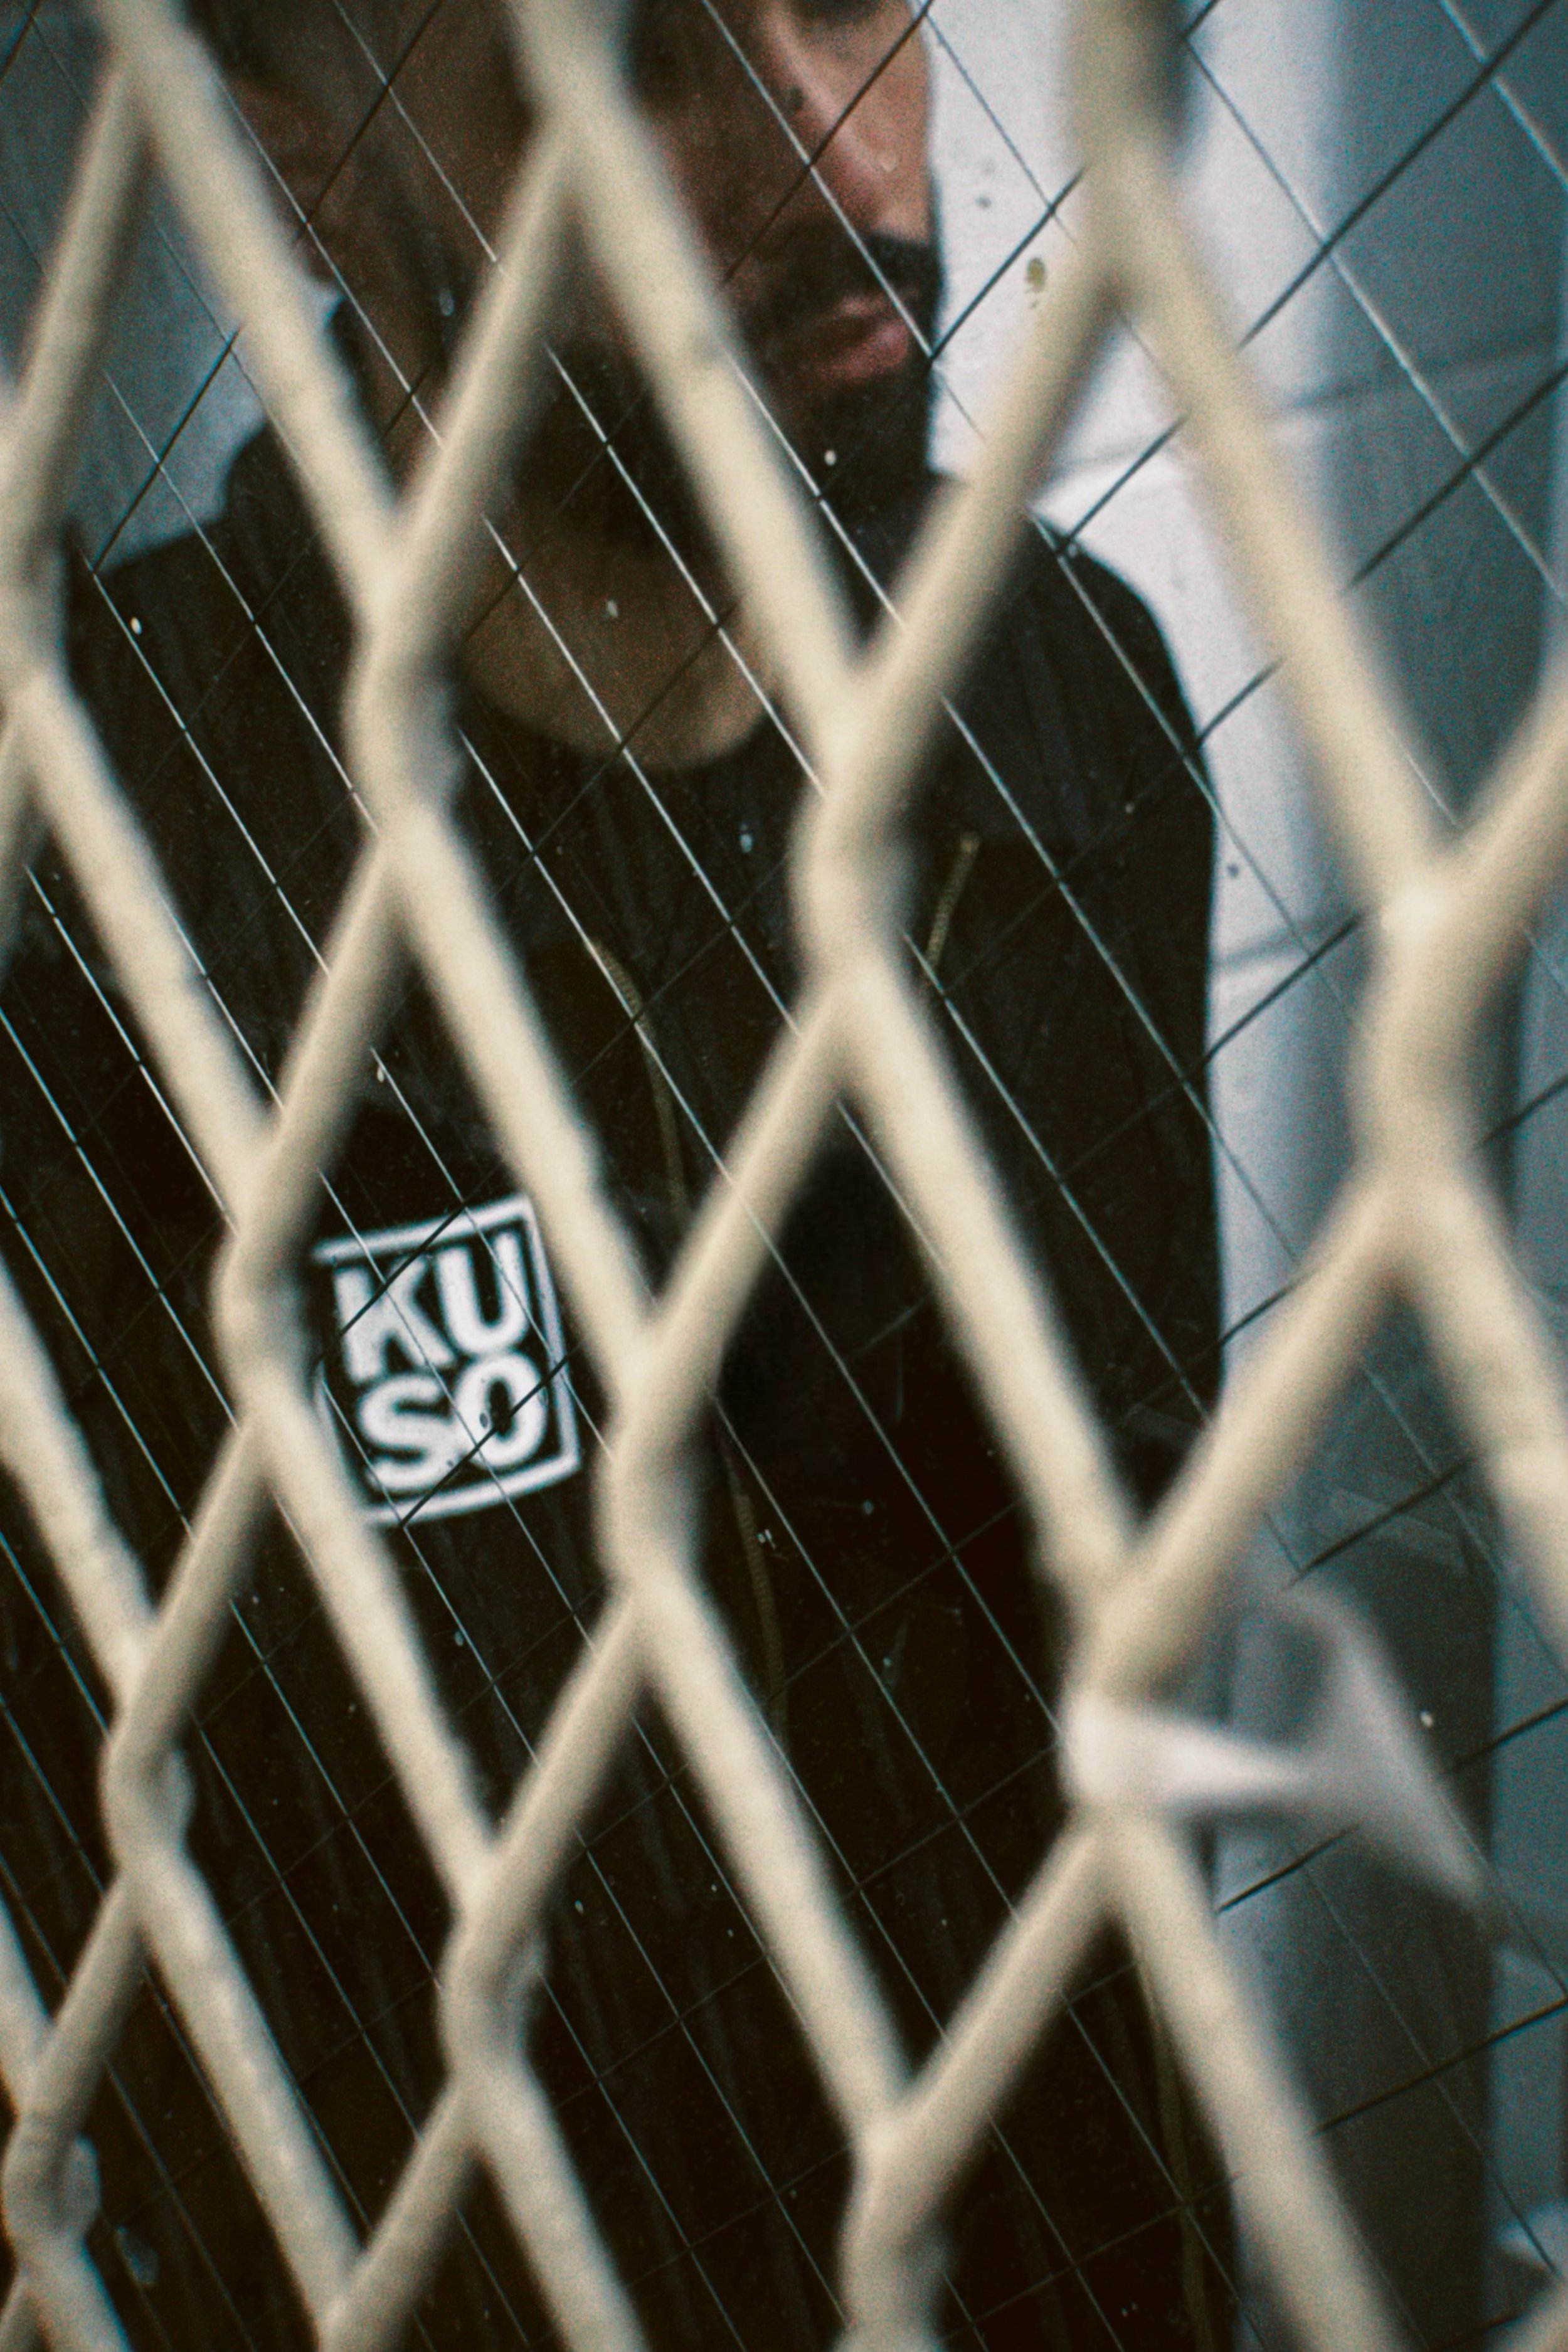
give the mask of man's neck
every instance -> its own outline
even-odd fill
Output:
[[[668,552],[654,541],[594,534],[522,507],[513,512],[504,537],[522,555],[521,572],[508,579],[497,565],[490,579],[489,609],[468,640],[465,662],[470,677],[494,706],[536,732],[584,752],[604,752],[620,739],[650,768],[675,769],[698,766],[738,747],[760,723],[767,677],[746,618],[717,575],[700,579],[700,593],[723,618],[722,636]]]

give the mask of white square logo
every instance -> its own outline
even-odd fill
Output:
[[[531,1202],[520,1194],[477,1211],[320,1244],[310,1252],[320,1328],[326,1337],[318,1395],[370,1519],[381,1524],[479,1510],[565,1478],[579,1467],[580,1450],[554,1289]]]

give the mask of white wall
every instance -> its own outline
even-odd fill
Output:
[[[1279,410],[1279,446],[1318,503],[1342,577],[1399,539],[1352,600],[1372,635],[1420,772],[1446,805],[1461,809],[1535,677],[1543,611],[1561,606],[1563,572],[1548,562],[1552,402],[1504,427],[1547,373],[1558,329],[1568,47],[1559,7],[1483,91],[1462,102],[1477,61],[1525,18],[1522,5],[1462,9],[1448,0],[1220,0],[1199,31],[1188,156],[1189,198],[1238,323],[1257,322],[1360,203],[1367,211],[1250,346]],[[1219,1123],[1227,1315],[1239,1324],[1287,1282],[1344,1167],[1341,1075],[1354,1023],[1361,950],[1353,939],[1303,971],[1350,910],[1316,821],[1279,691],[1268,685],[1224,716],[1266,654],[1243,614],[1177,441],[1138,466],[1171,414],[1146,360],[1125,341],[1100,379],[1045,503],[1143,590],[1168,633],[1206,744],[1224,826],[1215,928],[1213,1100]],[[1479,1937],[1342,1851],[1294,1871],[1288,1840],[1262,1833],[1225,1841],[1220,1880],[1237,1947],[1267,1986],[1323,2117],[1346,2116],[1329,2144],[1419,2335],[1457,2337],[1478,2290],[1493,2316],[1508,2280],[1481,2275],[1479,2216],[1496,2237],[1562,2189],[1562,2049],[1555,2018],[1500,2042],[1491,2074],[1462,2054],[1563,1996],[1554,1970],[1508,1954],[1496,1985]],[[1512,1583],[1418,1343],[1396,1328],[1372,1353],[1323,1453],[1258,1550],[1262,1581],[1310,1570],[1373,1617],[1478,1827],[1495,1804],[1504,1872],[1515,1884],[1563,1873],[1560,1790],[1568,1784],[1568,1736],[1555,1717],[1521,1737],[1524,1713],[1563,1705],[1568,1685]],[[956,305],[1069,182],[1074,155],[1061,99],[1062,0],[937,0],[936,30],[987,100],[994,122],[950,63],[940,118]],[[1519,1163],[1531,1243],[1568,1267],[1561,1178],[1568,1129],[1523,1129]],[[1032,296],[1024,258],[954,351],[954,391],[971,416]],[[1233,1704],[1261,1726],[1287,1703],[1273,1643],[1256,1627],[1239,1643]],[[1531,1080],[1568,1068],[1568,1021],[1558,985],[1538,975],[1530,993]],[[1050,270],[1072,231],[1072,200],[1030,246]],[[1467,455],[1495,434],[1498,445],[1466,484],[1439,496]],[[950,415],[942,446],[962,467],[970,428]],[[1369,203],[1384,171],[1409,152],[1395,186]],[[1233,1364],[1267,1326],[1266,1315],[1232,1343]],[[1484,1751],[1506,1738],[1495,1781]]]
[[[205,285],[167,198],[155,196],[110,354],[109,378],[85,456],[74,509],[88,552],[121,562],[190,528],[191,519],[216,512],[233,448],[258,425],[260,413],[228,341],[222,307]],[[0,0],[0,349],[8,368],[16,364],[18,331],[34,298],[40,256],[47,254],[92,94],[95,46],[82,16],[63,0]]]

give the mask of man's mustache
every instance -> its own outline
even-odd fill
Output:
[[[595,529],[606,535],[646,535],[647,525],[634,510],[635,499],[645,496],[658,508],[661,524],[689,548],[703,542],[707,526],[673,438],[634,352],[599,331],[568,335],[551,348],[554,362],[521,463],[522,474],[561,500],[590,500]],[[929,348],[943,289],[937,245],[877,232],[863,237],[864,256],[836,222],[803,225],[770,261],[766,285],[737,320],[742,342],[753,356],[760,377],[789,410],[790,334],[810,327],[841,300],[889,289]],[[833,478],[837,499],[893,498],[919,478],[925,458],[927,370],[900,370],[898,398],[889,400],[890,385],[858,390],[795,425],[806,435],[826,433],[844,457]],[[605,443],[636,488],[629,497],[605,462]]]
[[[764,360],[771,346],[832,310],[840,301],[886,289],[907,313],[923,341],[929,344],[941,296],[942,272],[934,243],[873,231],[863,234],[856,245],[837,222],[804,225],[794,231],[776,258],[771,259],[764,285],[742,315],[741,325],[746,342]]]

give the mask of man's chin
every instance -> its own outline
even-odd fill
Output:
[[[564,524],[605,542],[650,552],[661,542],[700,570],[710,568],[714,549],[697,494],[651,397],[623,363],[574,352],[566,371],[590,401],[597,426],[563,383],[557,385],[522,457],[518,483],[537,512],[540,493]],[[777,395],[773,411],[828,510],[852,534],[874,528],[918,496],[927,472],[930,421],[930,376],[922,357],[912,352],[905,362],[880,379],[837,388],[799,406]]]
[[[904,364],[880,380],[844,388],[816,401],[798,423],[793,436],[796,451],[819,489],[822,500],[844,527],[854,533],[889,519],[920,494],[928,472],[931,412],[929,371],[922,358],[913,353]]]
[[[711,552],[696,497],[651,395],[620,355],[575,349],[564,356],[562,379],[554,385],[521,458],[516,479],[525,503],[536,514],[543,510],[574,532],[635,555],[650,555],[662,547],[705,569]]]

